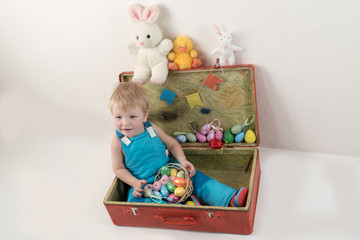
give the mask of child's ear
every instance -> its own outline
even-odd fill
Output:
[[[149,114],[149,110],[150,109],[146,110],[145,115],[144,122],[146,122]]]

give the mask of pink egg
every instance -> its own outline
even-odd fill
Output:
[[[223,137],[223,132],[221,131],[217,131],[215,134],[215,139],[220,140],[218,141],[222,141]]]
[[[215,134],[214,130],[211,130],[207,135],[207,141],[209,142],[213,139],[215,138]]]
[[[206,136],[198,132],[196,132],[196,136],[199,142],[205,143],[207,140]]]
[[[200,133],[204,135],[208,134],[208,132],[209,132],[211,127],[210,124],[206,124],[202,126],[200,130]]]
[[[179,197],[178,197],[173,193],[172,193],[167,197],[172,199],[172,201],[170,202],[175,203],[179,201]]]

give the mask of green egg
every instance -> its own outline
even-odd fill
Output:
[[[173,134],[174,136],[181,135],[185,135],[187,133],[183,132],[174,132]]]
[[[170,170],[167,166],[163,166],[160,170],[161,175],[164,175],[169,176],[170,172]]]
[[[166,185],[168,190],[170,191],[168,192],[174,192],[176,188],[176,187],[173,183],[172,181],[168,181]]]
[[[144,197],[150,197],[152,194],[152,190],[148,188],[144,189],[143,193]]]
[[[235,139],[233,134],[231,133],[231,129],[227,129],[224,133],[223,140],[225,143],[230,143],[234,142],[234,138]]]
[[[192,133],[186,133],[186,135],[185,135],[188,141],[191,142],[196,142],[197,140],[196,135]]]
[[[241,132],[242,130],[242,126],[243,125],[239,124],[234,126],[231,128],[231,132],[234,136],[235,135]]]

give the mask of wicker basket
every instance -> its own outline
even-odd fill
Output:
[[[177,202],[177,203],[181,203],[183,202],[190,197],[193,191],[193,187],[192,182],[189,175],[187,171],[182,165],[175,163],[168,163],[166,166],[170,169],[172,169],[183,170],[185,174],[186,186],[186,188],[184,194]],[[154,181],[159,181],[162,176],[159,169],[157,176],[156,174],[156,176]]]

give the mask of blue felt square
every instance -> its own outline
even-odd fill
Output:
[[[164,100],[168,102],[166,103],[170,104],[168,105],[171,106],[175,98],[176,95],[177,94],[167,89],[164,89],[161,94],[160,99],[160,100]]]

